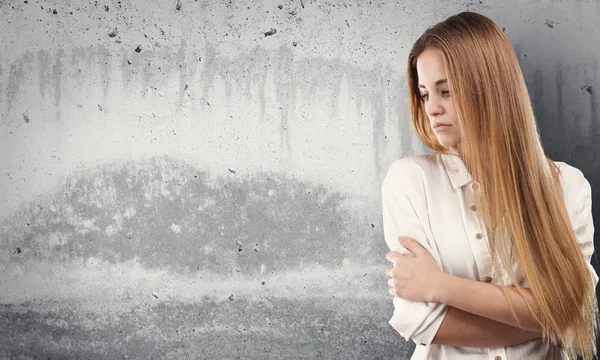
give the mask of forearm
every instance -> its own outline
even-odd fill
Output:
[[[541,333],[542,329],[541,325],[534,317],[516,288],[504,287],[518,320],[512,312],[510,306],[499,285],[491,284],[458,277],[446,274],[442,282],[438,296],[438,301],[467,312],[515,327],[536,333]],[[525,297],[539,319],[539,310],[537,304],[532,295],[530,289],[523,288],[523,296]]]
[[[534,339],[541,338],[541,334],[527,331],[455,308],[451,306],[441,324],[432,343],[451,346],[472,347],[495,347],[516,345],[527,342]]]

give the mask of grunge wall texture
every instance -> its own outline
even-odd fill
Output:
[[[406,57],[413,41],[430,25],[460,11],[473,10],[493,18],[511,40],[523,68],[547,152],[554,159],[579,167],[593,185],[595,218],[599,218],[599,117],[600,2],[596,1],[332,1],[299,0],[261,1],[148,1],[136,0],[68,1],[0,1],[0,292],[0,358],[165,359],[200,358],[408,358],[414,345],[407,343],[387,324],[393,310],[384,272],[388,265],[381,226],[380,185],[389,165],[397,158],[427,151],[413,134],[408,119],[405,82]]]

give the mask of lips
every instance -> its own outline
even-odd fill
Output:
[[[451,126],[450,124],[440,123],[436,123],[433,128],[435,129],[441,126]]]

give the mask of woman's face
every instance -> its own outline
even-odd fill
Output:
[[[455,123],[455,112],[448,84],[441,51],[433,48],[429,48],[422,52],[417,58],[417,73],[419,81],[418,85],[421,96],[429,121],[430,125],[437,137],[440,144],[452,151],[456,152],[456,147],[460,142],[460,137],[458,129]]]

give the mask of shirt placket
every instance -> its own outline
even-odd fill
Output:
[[[498,282],[493,277],[493,268],[490,254],[487,245],[487,239],[488,235],[486,229],[482,228],[479,221],[479,215],[478,210],[474,202],[474,191],[478,191],[478,183],[473,181],[462,187],[462,192],[464,202],[462,208],[466,209],[464,214],[465,222],[465,227],[469,242],[473,251],[480,281],[491,283]],[[488,349],[489,360],[507,360],[505,347],[493,347]]]
[[[477,188],[477,184],[472,182],[462,187],[463,206],[461,207],[466,210],[464,215],[465,223],[465,227],[468,239],[472,249],[477,268],[480,281],[484,281],[489,283],[494,282],[492,271],[492,263],[487,244],[487,231],[481,227],[479,221],[478,209],[474,203],[474,195],[473,190]]]

